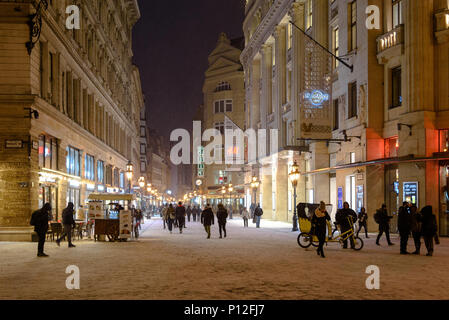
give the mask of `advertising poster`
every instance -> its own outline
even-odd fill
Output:
[[[131,238],[132,224],[132,216],[131,211],[126,210],[122,210],[121,212],[120,210],[120,229],[119,238],[122,239],[129,239]]]
[[[102,201],[90,201],[89,203],[88,214],[88,218],[89,220],[100,219],[104,219],[104,212],[102,206]]]
[[[338,187],[338,209],[342,209],[343,207],[343,189],[342,187]]]
[[[406,201],[417,206],[418,208],[418,182],[404,182],[403,185],[403,201]]]

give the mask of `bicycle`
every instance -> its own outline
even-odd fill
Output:
[[[333,236],[337,228],[332,231],[330,239],[328,235],[325,242],[326,244],[332,242],[339,242],[343,246],[345,241],[349,240],[352,238],[354,243],[354,247],[352,249],[356,251],[360,251],[364,245],[363,240],[359,237],[355,235],[354,227],[345,232],[341,233],[335,238]],[[297,241],[299,246],[305,249],[309,248],[311,245],[317,247],[319,242],[317,236],[313,234],[309,232],[301,232],[298,236]],[[348,217],[349,224],[353,226],[352,218]],[[328,227],[330,231],[330,225],[328,222]]]

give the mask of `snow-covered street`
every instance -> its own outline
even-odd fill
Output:
[[[208,299],[218,300],[264,299],[449,299],[449,239],[441,238],[441,245],[436,246],[434,257],[425,257],[426,249],[422,249],[421,256],[399,255],[399,239],[393,235],[394,247],[387,247],[385,237],[381,241],[382,247],[375,246],[375,233],[367,240],[361,235],[366,244],[362,251],[343,250],[338,243],[332,243],[325,247],[326,259],[319,258],[313,248],[305,250],[298,246],[296,240],[298,233],[292,233],[290,224],[262,220],[261,229],[256,229],[250,221],[249,229],[244,229],[242,219],[230,220],[228,224],[228,238],[218,239],[218,224],[212,226],[212,239],[207,240],[205,231],[199,222],[187,222],[187,228],[181,235],[177,229],[171,234],[162,228],[162,221],[155,218],[145,222],[143,236],[136,242],[119,243],[84,241],[75,241],[77,248],[69,249],[65,241],[59,248],[53,241],[46,242],[46,251],[50,258],[36,258],[37,243],[0,243],[0,299],[191,299],[195,300]],[[380,290],[367,290],[365,284],[368,275],[364,272],[370,264],[380,267]],[[80,290],[67,290],[66,285],[66,267],[70,265],[77,265],[80,270]],[[409,239],[409,252],[413,251],[413,240]]]

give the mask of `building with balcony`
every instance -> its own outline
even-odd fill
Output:
[[[126,192],[127,184],[125,173],[129,160],[134,164],[134,183],[140,174],[139,131],[141,110],[144,106],[139,71],[132,63],[132,28],[141,15],[136,0],[98,1],[77,1],[80,12],[80,29],[67,29],[66,22],[66,1],[22,1],[0,1],[0,195],[2,202],[0,206],[0,240],[31,240],[32,229],[29,225],[31,213],[47,202],[52,203],[54,220],[60,220],[63,208],[70,202],[74,202],[76,208],[85,204],[90,192]]]
[[[439,218],[440,234],[449,235],[447,181],[449,176],[448,143],[449,107],[447,81],[449,67],[448,34],[449,18],[447,1],[379,0],[370,1],[332,0],[268,1],[248,0],[244,25],[246,45],[241,57],[244,66],[248,105],[246,119],[249,128],[276,128],[279,133],[278,150],[265,160],[267,164],[248,165],[247,185],[254,175],[261,181],[257,199],[274,219],[291,220],[291,187],[287,177],[291,163],[296,160],[300,166],[302,175],[298,186],[298,202],[316,203],[322,200],[333,205],[332,217],[345,200],[356,210],[365,207],[370,217],[370,224],[374,226],[373,214],[384,202],[392,214],[396,213],[404,200],[414,203],[420,208],[430,204]],[[366,29],[367,5],[375,5],[381,10],[381,29]],[[288,22],[293,22],[323,47],[343,60],[338,60],[313,47],[309,38]]]
[[[222,145],[217,145],[214,151],[214,163],[204,165],[200,162],[193,171],[197,174],[193,178],[193,185],[202,190],[202,194],[210,199],[212,204],[217,204],[222,201],[221,187],[233,184],[232,204],[243,203],[244,189],[244,174],[239,160],[243,161],[244,150],[238,150],[241,146],[229,146],[225,151],[225,131],[238,129],[245,130],[245,96],[243,67],[240,62],[240,55],[244,45],[243,38],[230,40],[225,33],[220,33],[216,46],[209,56],[209,66],[205,73],[205,80],[203,86],[203,92],[204,100],[203,105],[200,109],[203,114],[196,119],[202,119],[202,128],[203,132],[208,129],[215,129],[223,136]],[[204,143],[200,150],[194,150],[198,153],[198,158],[204,160]],[[229,195],[225,194],[228,202]],[[198,180],[202,182],[198,186]]]

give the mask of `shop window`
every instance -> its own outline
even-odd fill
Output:
[[[399,142],[398,137],[392,137],[394,138],[385,139],[385,158],[391,158],[398,157]]]
[[[449,150],[449,129],[445,129],[447,130],[440,130],[439,133],[439,151],[442,152],[448,152]]]

